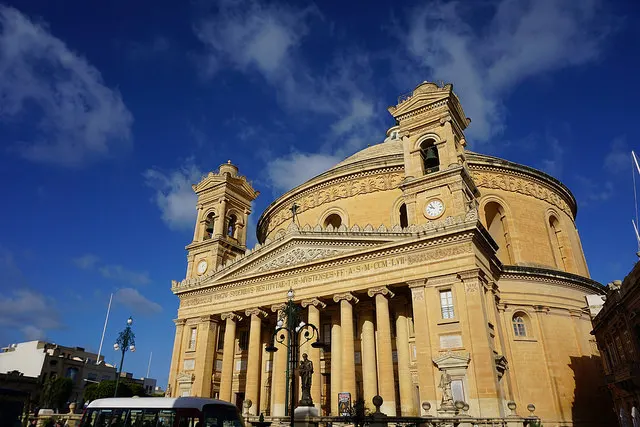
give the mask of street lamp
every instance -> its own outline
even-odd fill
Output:
[[[117,393],[118,389],[119,381],[123,368],[123,364],[126,351],[130,350],[131,352],[135,352],[135,335],[131,329],[133,321],[132,317],[127,318],[127,325],[124,330],[121,331],[113,347],[115,351],[121,351],[122,353],[119,372],[117,373],[115,389],[114,393],[114,397],[117,397]]]
[[[290,426],[294,427],[294,413],[296,382],[295,377],[295,372],[298,362],[298,350],[315,337],[315,341],[310,345],[314,348],[323,348],[324,344],[319,341],[320,335],[318,328],[314,325],[303,322],[300,316],[301,308],[293,302],[294,292],[291,287],[287,293],[287,302],[283,311],[276,324],[276,328],[273,334],[272,340],[272,344],[265,349],[268,352],[273,353],[277,351],[276,343],[286,346],[288,362],[286,372],[286,383],[287,385],[285,402],[289,402],[288,414],[290,418]]]

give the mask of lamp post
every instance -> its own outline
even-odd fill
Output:
[[[127,325],[124,330],[121,331],[113,347],[115,351],[121,351],[122,353],[119,372],[117,373],[115,389],[114,393],[114,397],[117,397],[117,393],[118,389],[119,381],[123,368],[123,364],[126,351],[129,350],[135,353],[135,335],[131,328],[133,321],[132,317],[127,318]]]
[[[290,418],[290,426],[294,427],[294,416],[296,377],[295,373],[298,362],[298,350],[315,337],[315,341],[310,345],[314,348],[322,348],[325,346],[319,340],[320,336],[318,328],[315,325],[306,323],[302,320],[300,314],[301,308],[293,302],[294,294],[293,288],[287,292],[287,302],[281,316],[278,318],[275,330],[272,337],[273,343],[264,350],[271,353],[278,351],[277,343],[284,345],[287,350],[288,363],[286,373],[287,395],[285,399],[289,403],[288,414]]]

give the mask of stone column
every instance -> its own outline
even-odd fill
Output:
[[[204,223],[203,218],[201,218],[203,207],[200,203],[197,206],[196,225],[195,227],[193,241],[200,241],[204,238],[203,234],[203,225]]]
[[[246,246],[247,229],[248,225],[248,219],[250,212],[247,208],[243,212],[243,216],[242,229],[239,230],[238,239],[240,246]]]
[[[271,412],[272,416],[285,416],[286,382],[287,353],[286,347],[275,341],[274,344],[278,349],[274,354],[273,370],[272,375],[272,385],[271,389],[272,395],[272,408]],[[283,317],[283,310],[286,304],[279,304],[271,307],[272,311],[276,313],[279,320],[281,317],[285,325],[287,319]],[[280,334],[287,334],[283,330]],[[287,336],[285,342],[289,341]]]
[[[193,395],[207,398],[211,396],[211,391],[215,352],[215,345],[216,331],[218,323],[211,315],[201,316],[197,332],[196,355],[196,372],[202,373],[195,378],[192,389]]]
[[[497,374],[493,349],[489,341],[488,322],[484,305],[485,301],[483,287],[485,286],[484,273],[478,269],[473,269],[457,274],[462,283],[459,289],[464,288],[464,306],[467,318],[467,326],[469,333],[469,340],[474,374],[476,383],[477,397],[473,394],[474,390],[470,390],[470,400],[476,397],[479,408],[478,415],[482,417],[500,417],[503,409],[498,388]]]
[[[401,416],[417,416],[414,406],[414,399],[412,389],[412,383],[410,369],[409,344],[408,321],[405,309],[402,309],[396,319],[396,345],[398,369],[399,385],[401,408]],[[402,301],[402,304],[405,308],[407,305],[405,301]]]
[[[232,396],[233,366],[235,351],[236,322],[242,319],[240,316],[232,312],[221,314],[221,319],[226,321],[225,328],[223,352],[222,369],[221,375],[219,399],[226,401],[231,402]]]
[[[250,317],[250,327],[248,349],[248,356],[245,391],[245,400],[251,400],[252,406],[248,409],[249,415],[259,415],[259,401],[260,383],[261,361],[261,351],[262,347],[261,342],[261,317],[266,317],[267,313],[257,308],[246,310],[245,314]]]
[[[321,409],[321,381],[320,358],[320,349],[313,348],[309,346],[308,351],[309,359],[312,361],[314,370],[312,377],[311,396],[315,407],[320,411]],[[317,327],[319,333],[321,332],[320,313],[319,309],[323,309],[327,306],[323,302],[316,298],[303,300],[301,304],[303,308],[308,307],[308,312],[307,323]]]
[[[395,416],[396,412],[394,372],[391,339],[391,328],[388,298],[392,298],[395,295],[385,286],[368,289],[368,293],[369,297],[375,297],[376,313],[376,322],[378,345],[378,378],[379,382],[378,387],[379,394],[383,399],[383,404],[380,411],[390,416]]]
[[[341,384],[342,392],[349,392],[353,403],[356,399],[355,353],[354,344],[354,335],[353,304],[358,303],[358,299],[350,293],[340,293],[333,296],[334,302],[339,302],[340,306],[340,319],[341,331],[342,353],[342,371]]]
[[[217,215],[215,219],[214,228],[214,236],[221,236],[224,234],[224,230],[226,213],[226,199],[222,198],[220,201],[219,207],[217,211]]]
[[[176,326],[176,331],[174,340],[174,344],[172,354],[171,366],[170,370],[168,383],[170,387],[170,395],[173,396],[176,392],[176,377],[180,368],[181,355],[183,351],[182,347],[184,326],[186,322],[186,319],[173,319]]]
[[[362,365],[363,387],[363,395],[365,406],[373,412],[375,409],[372,404],[372,400],[378,393],[377,371],[376,358],[375,335],[375,329],[373,319],[373,307],[371,303],[366,303],[367,307],[361,308],[360,324],[359,328],[361,332],[361,353]]]
[[[408,282],[412,295],[412,304],[417,360],[417,365],[419,392],[419,401],[421,407],[423,402],[429,402],[433,411],[438,407],[435,384],[434,372],[432,363],[433,357],[430,342],[430,333],[429,322],[425,297],[425,289],[426,279]],[[421,415],[425,414],[424,410],[420,408]]]
[[[331,415],[338,416],[338,393],[342,391],[342,346],[340,316],[337,314],[332,315],[331,342],[331,384],[330,382],[331,394],[330,398],[331,406]]]

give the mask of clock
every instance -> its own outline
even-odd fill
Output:
[[[197,266],[197,273],[200,275],[204,274],[207,270],[208,266],[208,264],[206,260],[203,260],[199,262]]]
[[[425,207],[424,211],[424,215],[429,219],[435,219],[441,216],[444,212],[445,208],[444,203],[439,199],[435,198],[428,201]]]

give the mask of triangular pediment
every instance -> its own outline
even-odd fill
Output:
[[[293,236],[280,242],[252,259],[248,259],[244,262],[240,262],[226,274],[220,276],[218,280],[223,280],[251,275],[259,274],[301,266],[308,265],[335,257],[339,257],[349,253],[354,253],[386,243],[394,239],[384,238],[357,238],[346,236],[323,236],[319,235]]]
[[[414,91],[409,94],[400,97],[396,106],[388,107],[393,116],[399,119],[404,115],[417,109],[447,100],[452,94],[452,85],[444,85],[444,87],[440,87],[434,83],[425,82],[415,88]]]
[[[203,177],[201,181],[197,184],[192,185],[194,192],[199,193],[206,191],[225,184],[229,184],[228,187],[238,189],[255,199],[259,193],[253,189],[249,182],[248,182],[244,176],[240,176],[236,177],[227,175],[222,175],[211,172]]]
[[[470,354],[467,352],[447,352],[433,359],[434,364],[441,370],[460,368],[467,368],[469,364],[470,360]]]

